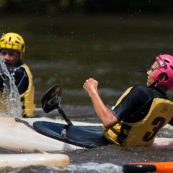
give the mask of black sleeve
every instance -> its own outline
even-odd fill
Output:
[[[0,91],[3,91],[4,86],[3,83],[4,85],[4,81],[1,75],[0,78]]]
[[[168,125],[169,123],[172,127],[173,125],[173,117],[169,122]]]
[[[27,89],[28,88],[29,80],[28,82],[28,77],[26,73],[24,68],[20,66],[21,67],[14,68],[16,67],[8,67],[8,70],[13,77],[14,77],[16,86],[17,87],[20,94],[24,93]]]
[[[122,100],[116,107],[112,110],[114,114],[118,119],[119,121],[123,120],[125,122],[135,122],[139,121],[143,118],[145,117],[148,112],[149,109],[152,102],[152,100],[149,93],[148,94],[148,89],[145,87],[140,86],[136,86],[131,89],[131,90]]]

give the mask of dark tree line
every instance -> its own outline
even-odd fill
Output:
[[[0,9],[1,13],[6,13],[10,14],[15,13],[22,13],[43,14],[51,14],[72,13],[80,12],[85,13],[129,13],[133,12],[140,13],[158,13],[169,14],[173,13],[173,0],[140,0],[86,0],[1,0],[0,3]]]

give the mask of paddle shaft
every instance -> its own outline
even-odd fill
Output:
[[[124,165],[123,164],[123,169],[124,173],[128,173],[141,172],[153,172],[157,173],[166,172],[173,172],[173,162],[171,161],[166,161],[168,162],[164,161],[166,162],[144,162],[132,163]]]
[[[67,123],[69,125],[73,125],[69,118],[67,117],[63,110],[59,105],[60,104],[57,104],[57,108],[59,112]]]

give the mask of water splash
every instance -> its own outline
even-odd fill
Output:
[[[1,77],[4,81],[3,85],[4,87],[3,92],[4,93],[0,92],[0,116],[7,117],[22,117],[22,111],[21,107],[20,96],[17,88],[15,84],[15,80],[13,76],[9,73],[2,57],[0,57],[0,75]]]

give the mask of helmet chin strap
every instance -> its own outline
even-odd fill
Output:
[[[159,80],[158,79],[150,85],[150,87],[154,87],[158,82]]]

